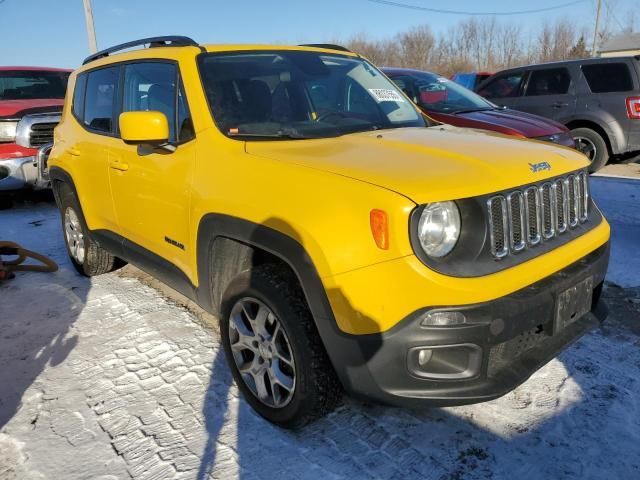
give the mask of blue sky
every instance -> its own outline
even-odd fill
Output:
[[[413,11],[363,0],[248,0],[241,1],[202,0],[92,0],[99,49],[145,36],[177,34],[190,36],[202,43],[293,43],[316,42],[348,38],[354,34],[363,33],[379,38],[389,37],[412,26],[427,23],[437,33],[460,21],[464,16]],[[0,22],[4,44],[0,50],[0,65],[28,65],[76,67],[89,52],[81,0],[0,0]],[[511,0],[396,0],[401,2],[443,9],[497,11],[547,7],[565,3],[569,0],[538,0],[534,2],[515,2]],[[580,5],[545,13],[499,18],[520,25],[525,29],[538,29],[542,23],[561,17],[577,18],[581,26],[591,26],[595,0],[588,0]],[[624,22],[629,11],[640,0],[604,0],[615,7],[617,22]],[[613,27],[617,27],[615,18],[611,20]],[[635,25],[640,25],[640,13]]]

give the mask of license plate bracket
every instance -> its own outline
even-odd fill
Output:
[[[553,333],[556,334],[572,323],[580,318],[591,310],[593,291],[593,276],[589,276],[573,286],[565,290],[559,294],[556,300],[556,304]]]

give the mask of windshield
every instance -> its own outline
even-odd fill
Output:
[[[46,71],[29,71],[10,70],[6,71],[0,71],[0,100],[23,100],[46,99],[64,99],[69,75],[69,72]]]
[[[405,127],[426,126],[425,120],[412,104],[401,94],[395,85],[370,64],[359,58],[308,51],[252,51],[202,55],[199,59],[199,67],[206,95],[216,124],[224,134],[234,137],[301,138],[318,138],[335,136],[361,131]]]
[[[429,112],[452,114],[493,109],[493,105],[478,95],[454,82],[438,75],[426,72],[412,73],[393,76],[394,82],[417,104]]]

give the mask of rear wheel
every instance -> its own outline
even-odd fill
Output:
[[[271,422],[286,428],[298,428],[326,414],[335,408],[341,398],[341,388],[323,346],[296,277],[284,267],[269,264],[261,265],[240,274],[230,283],[223,297],[220,319],[220,327],[225,353],[236,383],[249,403],[258,413]]]
[[[68,254],[74,267],[83,276],[96,276],[113,270],[116,260],[114,256],[99,246],[91,239],[79,206],[78,202],[70,188],[65,185],[59,187],[59,207],[61,214],[63,232]]]
[[[590,172],[595,172],[597,171],[606,165],[609,159],[609,154],[606,143],[602,136],[597,132],[588,128],[577,128],[570,131],[576,144],[576,149],[588,157],[591,162],[589,169]]]

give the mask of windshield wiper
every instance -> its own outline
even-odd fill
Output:
[[[289,131],[281,130],[274,133],[231,133],[227,134],[231,137],[238,138],[246,137],[253,138],[266,138],[289,139],[309,139],[318,138],[320,137],[303,135],[296,131]]]
[[[459,110],[451,113],[458,115],[456,114],[471,113],[485,111],[493,110],[493,108],[487,107],[484,107],[480,108],[475,108]]]

